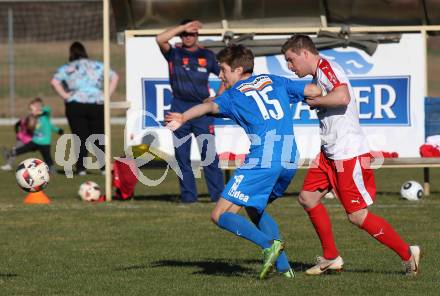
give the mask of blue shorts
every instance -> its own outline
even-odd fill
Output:
[[[255,207],[259,213],[263,212],[269,201],[273,201],[277,198],[282,196],[296,173],[296,167],[287,169],[279,166],[269,168],[237,169],[231,179],[229,180],[222,193],[222,197],[231,202],[237,205],[245,207]]]

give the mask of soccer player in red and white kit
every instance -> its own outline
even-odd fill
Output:
[[[327,212],[320,200],[332,188],[345,209],[349,221],[370,234],[374,238],[394,251],[401,257],[405,266],[407,275],[417,275],[420,253],[420,246],[411,246],[403,240],[389,223],[384,219],[370,212],[367,207],[372,204],[375,198],[376,188],[373,172],[369,165],[373,158],[370,152],[367,140],[359,124],[359,116],[352,87],[342,68],[337,64],[320,56],[311,38],[306,35],[296,34],[286,41],[282,48],[289,69],[299,77],[313,75],[313,80],[322,90],[323,96],[305,99],[306,103],[317,110],[320,125],[321,151],[307,172],[302,189],[299,196],[299,202],[305,209],[320,239],[323,251],[323,256],[318,256],[316,265],[305,271],[307,275],[318,275],[328,270],[341,270],[344,264],[335,244],[330,220]]]

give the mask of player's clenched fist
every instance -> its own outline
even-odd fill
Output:
[[[171,130],[174,131],[181,127],[182,126],[184,122],[184,118],[183,114],[175,112],[170,112],[165,115],[165,122],[167,123],[166,127]]]

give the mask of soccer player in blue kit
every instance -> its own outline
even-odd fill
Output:
[[[282,77],[267,74],[253,75],[254,59],[252,51],[240,45],[230,45],[219,52],[217,56],[221,71],[220,78],[229,89],[212,101],[197,105],[183,113],[169,112],[165,118],[168,128],[175,130],[181,127],[186,121],[208,114],[219,114],[230,119],[243,128],[251,141],[250,150],[246,157],[243,165],[235,171],[234,175],[227,184],[211,215],[211,219],[220,227],[263,248],[263,266],[259,275],[259,279],[264,279],[275,264],[277,270],[289,278],[293,278],[294,274],[290,266],[286,255],[283,251],[284,244],[280,239],[277,223],[265,210],[268,203],[283,195],[296,172],[298,156],[293,129],[293,115],[289,103],[301,101],[306,97],[315,97],[321,94],[321,90],[314,84],[304,85]],[[253,224],[238,213],[243,206],[246,210]]]

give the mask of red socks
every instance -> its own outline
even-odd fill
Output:
[[[380,242],[396,252],[404,261],[408,261],[411,255],[409,249],[409,245],[405,242],[404,242],[393,228],[387,221],[380,217],[368,212],[368,213],[361,227],[373,237]]]
[[[334,240],[333,235],[331,223],[327,212],[325,207],[320,203],[311,209],[306,209],[307,214],[308,214],[311,221],[321,242],[323,250],[323,254],[324,258],[329,259],[333,259],[339,256]]]
[[[369,212],[368,213],[361,227],[373,237],[380,242],[396,252],[400,256],[402,260],[406,261],[409,260],[411,255],[409,249],[409,245],[404,241],[400,237],[390,224],[384,219]],[[329,259],[335,259],[339,254],[335,245],[330,219],[324,206],[320,203],[313,208],[306,210],[320,240],[322,245],[324,258]]]

